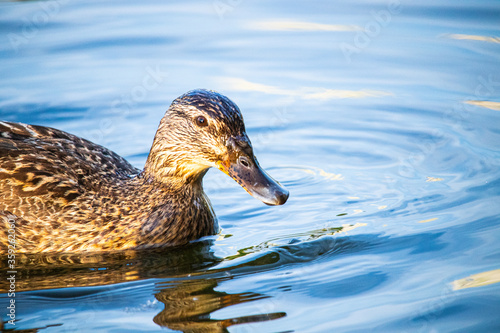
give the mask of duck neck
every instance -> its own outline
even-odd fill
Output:
[[[170,185],[179,185],[177,186],[190,185],[195,186],[200,185],[203,177],[208,170],[208,166],[198,164],[186,157],[189,155],[184,149],[179,149],[179,144],[176,139],[172,129],[169,129],[166,119],[163,118],[157,131],[143,171],[144,178],[161,183],[166,183]]]
[[[202,189],[202,180],[204,176],[208,171],[208,167],[185,164],[175,164],[171,162],[167,156],[166,158],[158,157],[155,161],[153,157],[150,161],[151,153],[142,173],[142,178],[149,182],[153,182],[166,185],[171,188],[181,188],[185,186]]]
[[[189,151],[189,147],[185,147],[179,143],[179,135],[174,128],[169,127],[166,118],[163,118],[158,129],[143,171],[137,178],[140,185],[138,189],[145,198],[148,204],[138,231],[139,243],[151,245],[158,244],[181,244],[215,233],[217,228],[216,219],[209,201],[202,188],[202,179],[208,170],[208,166],[197,163],[195,152]]]
[[[201,237],[214,234],[217,229],[217,221],[209,200],[203,191],[202,180],[206,170],[188,182],[183,178],[169,175],[162,179],[160,183],[155,178],[145,178],[144,172],[138,178],[142,178],[141,193],[147,198],[148,205],[137,234],[139,242],[146,247],[164,244],[181,245]]]

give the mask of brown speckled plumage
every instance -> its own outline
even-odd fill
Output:
[[[216,220],[208,199],[202,190],[202,179],[209,167],[217,167],[238,181],[248,192],[269,204],[283,204],[289,193],[271,180],[260,168],[253,154],[240,111],[229,99],[213,91],[195,90],[175,99],[161,121],[145,166],[142,172],[108,149],[60,130],[39,126],[5,122],[0,123],[0,254],[8,251],[7,231],[11,222],[15,224],[16,252],[73,252],[118,250],[130,248],[142,248],[182,244],[216,232]],[[204,117],[206,123],[199,121],[199,117]]]

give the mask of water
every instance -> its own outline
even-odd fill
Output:
[[[172,99],[189,90],[202,87],[219,90],[240,105],[260,164],[289,189],[292,196],[283,207],[266,207],[218,170],[209,171],[204,184],[219,220],[221,233],[184,248],[157,252],[18,257],[15,330],[38,329],[42,332],[332,332],[363,331],[454,332],[500,332],[500,204],[500,3],[493,1],[350,2],[248,1],[144,2],[54,1],[6,2],[0,4],[0,85],[0,119],[39,124],[64,129],[110,148],[142,168],[159,121]],[[2,278],[2,304],[8,301],[6,279]]]

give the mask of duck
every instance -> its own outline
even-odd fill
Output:
[[[54,128],[10,122],[0,122],[0,232],[0,254],[26,253],[65,252],[70,253],[133,250],[183,245],[218,232],[217,220],[210,202],[203,189],[202,181],[209,168],[217,168],[232,178],[251,195],[268,205],[283,205],[287,200],[290,192],[261,168],[254,154],[251,142],[246,132],[243,117],[237,105],[223,94],[210,90],[199,89],[188,92],[173,100],[160,122],[143,170],[137,169],[113,151],[85,139]]]

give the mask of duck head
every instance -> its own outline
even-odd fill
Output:
[[[144,170],[146,175],[160,181],[179,184],[194,183],[201,183],[201,179],[210,167],[215,167],[228,175],[241,185],[248,193],[269,205],[280,205],[285,203],[290,193],[263,170],[254,155],[252,145],[246,133],[242,115],[235,103],[217,92],[205,90],[193,90],[181,96],[174,100],[161,121],[157,132]]]

